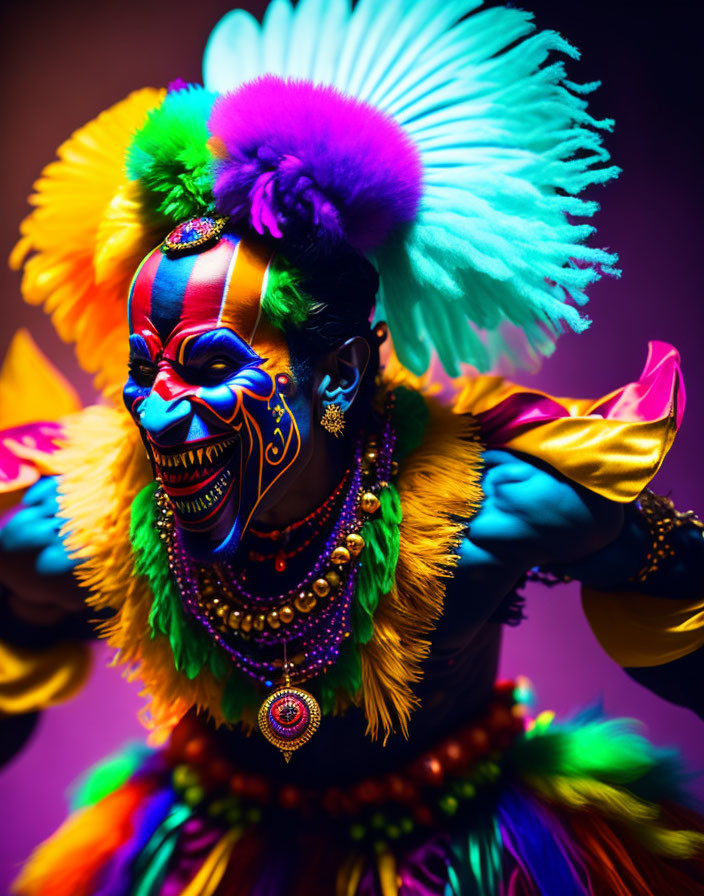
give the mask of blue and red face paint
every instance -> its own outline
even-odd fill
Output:
[[[133,280],[129,298],[130,372],[123,394],[126,405],[142,432],[155,470],[171,503],[188,552],[205,561],[234,551],[264,495],[293,463],[300,452],[301,439],[298,426],[286,400],[286,374],[267,369],[267,359],[257,352],[257,336],[269,262],[268,254],[259,246],[254,247],[228,233],[212,247],[191,254],[169,255],[156,248],[143,262]]]

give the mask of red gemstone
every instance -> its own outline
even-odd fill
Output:
[[[281,552],[277,554],[275,561],[275,568],[277,572],[284,572],[286,568],[286,559],[284,554]]]

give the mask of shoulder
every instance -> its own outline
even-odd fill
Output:
[[[484,456],[485,465],[482,482],[484,498],[479,511],[468,527],[468,537],[471,542],[495,555],[524,560],[528,566],[550,563],[566,563],[579,559],[599,550],[618,536],[623,522],[623,506],[596,494],[564,477],[551,467],[525,455],[503,450],[488,450]]]

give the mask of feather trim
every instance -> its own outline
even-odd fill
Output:
[[[116,614],[101,625],[101,633],[117,651],[115,662],[126,666],[126,678],[142,680],[149,703],[141,715],[146,726],[167,732],[192,705],[209,713],[218,725],[243,717],[248,725],[252,717],[235,676],[212,672],[212,662],[200,663],[194,643],[185,644],[183,634],[174,621],[173,606],[162,587],[164,576],[147,561],[153,549],[141,543],[135,557],[130,540],[131,513],[144,513],[142,490],[147,500],[152,476],[136,426],[122,408],[93,406],[67,421],[66,446],[57,455],[57,468],[62,472],[59,488],[67,549],[79,562],[77,577],[90,592],[88,603],[98,609],[111,608]],[[329,676],[364,706],[370,736],[389,735],[396,724],[407,737],[409,716],[417,702],[412,686],[421,678],[421,665],[431,646],[427,637],[442,612],[446,578],[457,561],[455,551],[462,529],[480,504],[480,450],[472,417],[456,415],[436,402],[428,399],[429,423],[419,446],[419,433],[404,436],[413,448],[402,463],[397,497],[393,486],[384,491],[391,529],[381,537],[380,545],[399,545],[391,550],[380,546],[379,555],[387,554],[383,574],[375,577],[377,592],[370,587],[365,609],[372,624],[359,629],[360,660],[353,656],[341,657],[340,677]]]
[[[12,886],[11,892],[17,896],[91,896],[95,891],[98,877],[106,863],[133,835],[136,814],[147,795],[155,788],[155,781],[147,776],[130,781],[94,805],[72,814],[52,837],[36,849]]]
[[[148,113],[163,99],[164,91],[148,88],[133,93],[75,132],[57,151],[58,159],[47,166],[36,183],[30,201],[36,208],[20,225],[21,238],[9,259],[13,269],[23,268],[22,293],[28,304],[42,305],[50,316],[60,338],[75,345],[78,361],[87,372],[97,374],[97,383],[102,387],[122,380],[127,361],[127,325],[124,305],[131,277],[142,258],[164,236],[163,224],[140,211],[129,193],[123,158],[129,141]]]
[[[685,776],[675,752],[656,748],[636,731],[637,723],[626,719],[605,720],[594,710],[575,717],[574,722],[545,727],[537,726],[515,744],[509,755],[511,763],[525,784],[541,799],[554,806],[586,818],[592,815],[603,818],[607,824],[624,827],[632,839],[648,852],[675,859],[689,859],[704,854],[704,834],[694,830],[676,830],[667,826],[668,818],[661,801],[686,798],[682,786]]]
[[[422,677],[421,665],[430,652],[429,634],[442,614],[445,594],[445,578],[450,577],[458,559],[456,549],[467,522],[478,509],[482,496],[480,482],[481,450],[473,417],[456,415],[435,400],[427,399],[430,418],[423,441],[401,464],[398,482],[403,517],[400,526],[400,546],[394,586],[379,602],[374,615],[374,631],[370,640],[361,647],[362,679],[362,700],[367,721],[367,733],[375,739],[382,728],[386,739],[396,724],[407,738],[410,715],[418,702],[412,688]],[[397,370],[396,383],[402,380],[402,373]]]
[[[67,521],[64,531],[65,547],[79,563],[76,572],[79,582],[90,591],[86,602],[97,609],[110,608],[115,614],[100,626],[100,633],[117,652],[114,662],[125,666],[125,677],[130,680],[139,679],[149,700],[141,715],[144,725],[155,730],[157,739],[166,734],[192,706],[207,710],[219,724],[226,721],[220,709],[223,685],[205,668],[193,679],[176,669],[169,641],[164,637],[152,637],[149,621],[153,598],[147,578],[136,575],[130,537],[131,510],[135,496],[152,481],[152,474],[136,427],[127,412],[116,407],[94,406],[75,416],[66,425],[67,446],[57,455],[57,467],[62,473],[59,486],[61,513]]]
[[[589,322],[578,310],[587,300],[586,289],[604,273],[615,273],[616,255],[587,244],[595,229],[587,222],[599,209],[596,202],[579,197],[591,185],[603,184],[618,174],[602,144],[602,132],[611,130],[613,121],[597,121],[587,112],[587,97],[599,84],[578,85],[567,79],[563,59],[578,59],[578,51],[554,31],[537,32],[530,13],[499,5],[480,10],[481,0],[361,0],[353,6],[345,0],[305,0],[292,8],[288,0],[272,2],[261,26],[241,9],[228,13],[214,29],[203,57],[205,87],[223,92],[235,90],[265,74],[306,82],[317,90],[331,87],[350,100],[370,105],[400,128],[421,158],[424,191],[413,223],[392,235],[374,255],[380,277],[379,317],[387,320],[403,364],[422,374],[435,351],[449,375],[456,375],[463,361],[485,371],[500,357],[529,361],[550,353],[562,329],[584,330]],[[307,109],[286,110],[272,128],[296,133],[317,124]],[[392,160],[389,175],[403,172],[403,160]],[[274,188],[272,178],[261,183],[260,192]],[[362,177],[377,159],[364,159]]]

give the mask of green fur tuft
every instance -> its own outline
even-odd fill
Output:
[[[312,300],[299,288],[299,276],[296,271],[290,268],[285,261],[277,256],[272,263],[269,270],[265,294],[262,300],[262,309],[268,319],[276,328],[283,329],[288,326],[300,327],[307,319],[312,307]]]
[[[145,200],[151,211],[170,219],[175,224],[194,216],[212,212],[214,208],[212,189],[212,156],[207,144],[209,137],[207,121],[216,94],[194,85],[185,89],[169,93],[158,108],[149,113],[146,122],[135,135],[127,151],[126,166],[129,178],[140,182]]]

